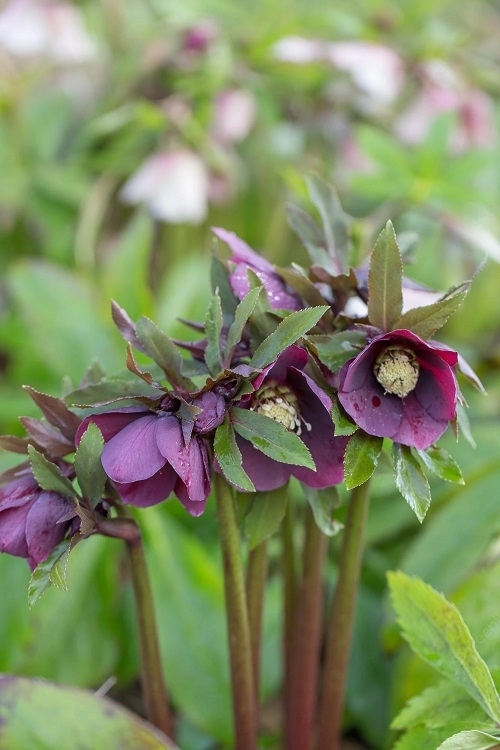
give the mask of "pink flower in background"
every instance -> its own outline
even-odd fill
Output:
[[[212,125],[211,130],[213,137],[218,141],[224,144],[230,144],[239,142],[245,139],[252,129],[256,116],[256,103],[252,94],[244,89],[229,89],[219,93],[215,99]]]
[[[154,218],[169,223],[201,223],[207,215],[208,203],[209,177],[204,161],[195,153],[186,149],[179,149],[159,152],[148,158],[122,187],[121,198],[125,203],[134,204],[145,203]]]

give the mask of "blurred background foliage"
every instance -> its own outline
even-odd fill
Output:
[[[335,186],[349,215],[357,261],[362,262],[388,217],[399,232],[416,234],[409,276],[442,291],[479,272],[465,305],[442,332],[441,339],[462,352],[484,380],[487,398],[464,386],[476,449],[449,436],[444,443],[463,468],[465,488],[435,482],[433,504],[422,528],[392,487],[389,473],[382,469],[376,479],[348,693],[347,725],[352,734],[376,750],[391,746],[390,719],[405,700],[435,679],[399,643],[386,600],[385,571],[398,568],[418,575],[458,603],[489,666],[500,667],[499,553],[500,511],[500,294],[500,146],[498,125],[500,96],[500,4],[494,0],[465,0],[458,11],[453,0],[340,0],[335,3],[274,0],[185,0],[82,0],[76,3],[8,0],[0,12],[0,430],[20,434],[19,415],[34,414],[34,406],[20,387],[24,383],[57,396],[78,382],[94,359],[110,373],[124,367],[124,346],[110,319],[110,299],[115,299],[134,317],[149,315],[172,336],[190,336],[178,318],[202,319],[209,296],[208,272],[213,240],[211,225],[232,230],[274,262],[304,261],[303,249],[286,222],[286,202],[309,206],[303,176],[313,171]],[[68,592],[52,590],[29,612],[25,594],[30,573],[23,561],[1,556],[0,670],[96,688],[112,674],[130,702],[137,673],[134,623],[126,572],[118,543],[92,538],[71,555]],[[179,718],[179,745],[185,750],[232,747],[222,584],[213,507],[196,521],[170,501],[141,514],[157,598],[166,672]],[[277,746],[275,699],[280,681],[279,639],[281,596],[277,562],[271,565],[267,598],[262,691],[268,702],[262,720],[269,747]],[[328,582],[333,586],[338,539],[333,540]],[[17,457],[0,452],[0,469],[15,464]],[[304,501],[295,493],[298,514]]]

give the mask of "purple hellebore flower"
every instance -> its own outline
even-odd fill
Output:
[[[458,394],[458,387],[453,367],[458,363],[458,353],[434,342],[426,342],[410,331],[402,329],[375,336],[364,350],[355,358],[347,362],[340,370],[338,396],[341,404],[357,425],[370,435],[390,438],[395,442],[425,450],[443,434],[450,420],[455,419]]]
[[[69,532],[70,535],[77,530],[79,520],[75,511],[75,504],[69,499],[56,492],[41,490],[29,468],[11,481],[0,488],[0,551],[26,559],[32,571],[40,563],[46,560],[55,548]]]
[[[309,450],[316,465],[316,471],[303,467],[277,462],[255,448],[251,443],[240,436],[236,438],[242,457],[242,466],[258,491],[272,490],[284,485],[292,475],[310,487],[321,489],[341,483],[344,476],[343,459],[347,438],[334,436],[334,426],[331,416],[332,401],[304,371],[308,361],[308,353],[303,349],[294,345],[287,348],[272,365],[265,369],[253,382],[256,391],[236,405],[242,407],[246,406],[283,424],[291,431],[298,434]]]
[[[303,308],[299,297],[281,278],[275,270],[273,265],[259,255],[234,233],[221,228],[212,228],[213,233],[228,245],[232,253],[231,262],[235,265],[230,275],[230,283],[234,294],[240,300],[248,294],[250,287],[248,276],[248,269],[252,270],[262,282],[267,293],[270,306],[276,309],[290,310],[295,311]]]
[[[95,423],[101,431],[105,442],[102,458],[102,463],[106,473],[113,482],[124,502],[140,507],[147,507],[165,500],[173,491],[191,515],[197,516],[203,513],[210,490],[210,466],[206,443],[202,436],[217,427],[224,419],[226,408],[223,397],[207,391],[192,401],[192,405],[202,410],[190,421],[182,419],[169,409],[173,400],[168,396],[164,401],[165,407],[155,411],[144,406],[132,406],[85,417],[76,435],[77,444],[90,422]]]

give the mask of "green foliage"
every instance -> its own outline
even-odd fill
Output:
[[[385,228],[379,236],[371,255],[368,281],[369,291],[368,313],[371,323],[384,331],[389,331],[396,328],[396,322],[401,317],[402,303],[402,281],[403,269],[401,257],[392,223],[388,222]]]
[[[297,311],[289,314],[263,342],[257,349],[250,360],[250,365],[255,368],[262,368],[274,361],[281,352],[296,341],[314,327],[328,308],[327,306],[321,306]]]
[[[345,452],[344,459],[345,482],[347,489],[352,489],[364,483],[371,477],[377,466],[382,448],[384,442],[382,438],[369,435],[359,429],[350,439]]]

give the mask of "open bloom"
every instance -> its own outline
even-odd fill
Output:
[[[74,533],[79,525],[74,502],[56,492],[41,490],[30,469],[26,470],[0,488],[0,551],[26,559],[31,569],[47,559],[56,546],[69,534]]]
[[[253,383],[256,391],[236,405],[249,408],[281,423],[289,430],[296,433],[307,446],[316,465],[316,471],[303,467],[278,462],[253,447],[252,443],[238,436],[237,441],[242,457],[242,466],[258,491],[273,490],[285,484],[292,475],[310,487],[320,489],[341,483],[343,479],[343,456],[348,439],[334,436],[334,426],[331,416],[332,401],[304,371],[308,361],[307,351],[297,346],[291,346],[282,353],[274,363],[263,371]]]
[[[192,401],[197,411],[192,421],[182,419],[172,410],[175,400],[167,396],[156,411],[144,406],[132,406],[85,417],[76,435],[77,443],[91,421],[99,427],[105,441],[102,462],[105,472],[114,483],[124,502],[141,507],[151,506],[165,500],[173,491],[191,515],[197,516],[203,512],[210,489],[210,469],[207,449],[203,435],[217,427],[224,420],[225,406],[223,398],[209,391]]]
[[[221,228],[212,228],[213,233],[228,245],[232,253],[231,261],[234,266],[230,275],[231,288],[238,299],[242,299],[250,291],[250,284],[247,271],[252,270],[261,281],[264,286],[268,296],[270,306],[276,309],[295,310],[301,309],[302,305],[297,294],[287,286],[276,271],[271,263],[258,254],[234,233]]]
[[[357,425],[369,434],[382,437],[389,437],[395,442],[425,450],[442,435],[451,419],[455,419],[458,394],[458,388],[454,368],[458,361],[457,353],[436,343],[424,341],[410,331],[402,329],[376,336],[358,356],[346,363],[340,371],[338,396],[341,404]]]

